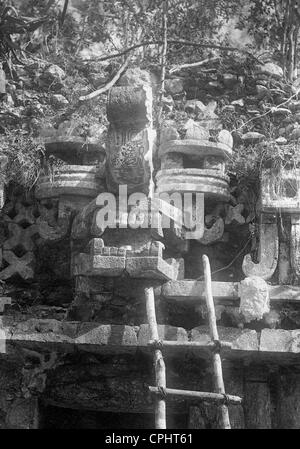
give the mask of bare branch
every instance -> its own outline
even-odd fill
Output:
[[[220,46],[212,44],[204,44],[187,41],[181,40],[168,40],[167,43],[170,44],[178,44],[186,46],[192,46],[200,48],[204,48],[215,49],[223,51],[235,51],[246,54],[252,54],[248,52],[248,51],[236,48],[237,47]],[[126,49],[121,52],[110,55],[100,58],[96,58],[97,61],[104,61],[121,56],[125,55],[130,52],[136,49],[144,46],[155,45],[163,45],[163,40],[158,40],[156,41],[147,41],[140,43],[134,45]]]
[[[163,100],[165,81],[166,63],[167,47],[168,41],[167,43],[168,23],[168,0],[163,0],[162,12],[163,18],[162,16],[163,45],[161,57],[161,69],[160,84],[159,105],[157,117],[157,121],[160,128],[163,108]]]
[[[60,26],[62,27],[64,22],[67,11],[69,0],[65,0],[63,9],[60,21]]]
[[[123,73],[129,63],[130,57],[128,56],[125,61],[119,69],[115,75],[106,85],[99,89],[87,95],[79,97],[79,101],[81,102],[92,99],[109,90],[119,79]]]
[[[182,69],[198,67],[205,65],[206,63],[218,61],[221,58],[219,57],[214,57],[212,58],[208,58],[204,60],[197,62],[188,64],[184,64],[180,66],[177,66],[169,70],[169,74],[171,74],[182,70]]]

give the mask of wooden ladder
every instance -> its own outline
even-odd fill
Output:
[[[228,405],[232,404],[236,405],[241,404],[242,399],[238,396],[226,395],[223,378],[222,365],[220,354],[221,349],[225,347],[231,349],[230,343],[220,341],[217,327],[214,303],[212,293],[210,264],[207,256],[203,254],[203,260],[205,284],[205,295],[208,312],[210,335],[212,341],[209,343],[191,342],[163,341],[159,340],[158,328],[156,318],[154,293],[152,288],[145,289],[147,317],[150,330],[150,339],[149,344],[154,350],[154,362],[156,387],[150,386],[149,388],[150,392],[156,395],[155,408],[155,425],[156,429],[166,429],[166,400],[167,396],[180,396],[194,401],[201,400],[220,406],[221,416],[221,427],[226,430],[231,428],[228,409]],[[184,390],[172,389],[166,387],[166,370],[162,350],[163,347],[184,348],[184,347],[201,348],[209,348],[211,351],[214,376],[215,391],[213,393],[207,392],[200,392]]]

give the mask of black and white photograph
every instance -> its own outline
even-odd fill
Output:
[[[103,447],[204,446],[201,430],[300,429],[300,0],[0,0],[0,430],[98,430],[97,442]]]

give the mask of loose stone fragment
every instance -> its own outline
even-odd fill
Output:
[[[269,296],[269,292],[268,285],[263,279],[256,276],[249,277],[240,282],[239,290],[241,299],[240,302],[240,307],[239,311],[243,316],[246,322],[250,322],[254,320],[258,320],[262,319],[264,314],[270,312]]]

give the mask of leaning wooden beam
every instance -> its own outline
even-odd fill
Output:
[[[218,342],[219,338],[216,321],[215,311],[212,293],[211,277],[211,273],[209,261],[208,257],[205,255],[203,255],[202,260],[203,260],[204,272],[205,292],[206,302],[208,313],[209,326],[210,330],[210,335],[212,340]],[[225,395],[225,390],[223,378],[221,358],[219,352],[214,352],[212,355],[214,375],[215,385],[216,392]],[[231,427],[229,418],[229,414],[227,405],[223,403],[220,407],[222,422],[222,427],[225,429],[230,429]]]
[[[150,336],[151,340],[159,341],[159,339],[155,308],[155,300],[153,288],[145,288],[146,307],[147,317],[149,325],[150,331]],[[166,388],[166,376],[165,365],[162,353],[160,349],[155,349],[154,354],[154,363],[156,382],[157,387],[162,391]],[[155,413],[155,427],[158,429],[166,429],[166,400],[162,397],[156,398]]]
[[[240,405],[242,401],[241,397],[230,395],[225,395],[217,393],[204,392],[200,392],[185,390],[166,388],[163,393],[167,396],[178,396],[193,400],[201,400],[213,403],[217,405],[221,405],[225,403],[235,405]],[[156,387],[149,386],[149,391],[154,394],[161,395],[160,389]]]
[[[215,342],[210,342],[206,343],[206,342],[181,341],[177,341],[165,340],[157,342],[156,340],[150,340],[148,344],[150,346],[159,347],[163,348],[164,347],[168,347],[172,348],[173,347],[181,349],[182,348],[209,349],[209,350],[214,349],[218,346]],[[232,343],[224,341],[219,341],[218,348],[220,349],[224,348],[225,349],[232,349]]]

